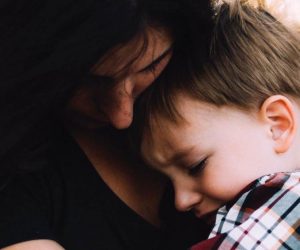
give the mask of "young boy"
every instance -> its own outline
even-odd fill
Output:
[[[152,167],[168,176],[172,182],[175,193],[175,205],[178,210],[185,211],[191,210],[201,219],[214,218],[211,232],[208,239],[192,247],[193,250],[200,249],[300,249],[300,83],[300,44],[296,35],[262,8],[262,4],[255,7],[244,1],[218,4],[214,19],[215,25],[211,41],[209,57],[190,79],[177,76],[153,87],[141,101],[141,120],[134,123],[135,131],[139,135],[140,151],[145,161]],[[192,67],[185,72],[192,72]]]

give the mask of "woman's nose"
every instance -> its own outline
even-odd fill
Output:
[[[177,188],[175,188],[175,206],[177,210],[184,212],[191,210],[191,209],[202,201],[202,195],[194,191],[185,189]]]
[[[113,103],[110,110],[108,112],[108,116],[110,120],[111,125],[118,129],[123,129],[127,128],[131,125],[133,117],[133,109],[134,101],[133,90],[131,82],[127,79],[120,87],[120,88],[115,89],[114,98],[110,101],[113,102]]]

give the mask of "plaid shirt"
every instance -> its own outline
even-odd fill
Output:
[[[191,250],[225,249],[268,249],[290,249],[295,250],[300,248],[300,172],[294,172],[292,173],[278,173],[261,177],[251,184],[245,192],[232,202],[220,208],[217,213],[215,224],[207,240],[200,242],[192,247]]]

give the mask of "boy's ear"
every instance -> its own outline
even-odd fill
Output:
[[[287,151],[292,143],[292,142],[296,135],[297,127],[297,123],[296,114],[291,101],[287,97],[280,95],[275,95],[266,99],[262,105],[260,111],[261,118],[266,122],[267,122],[268,128],[274,142],[274,149],[276,153],[283,153]]]

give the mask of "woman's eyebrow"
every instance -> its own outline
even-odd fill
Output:
[[[143,68],[138,71],[138,73],[145,71],[146,69],[153,65],[157,64],[170,53],[171,53],[172,49],[173,51],[173,46],[171,46],[165,50],[162,54],[155,59],[149,64]]]

